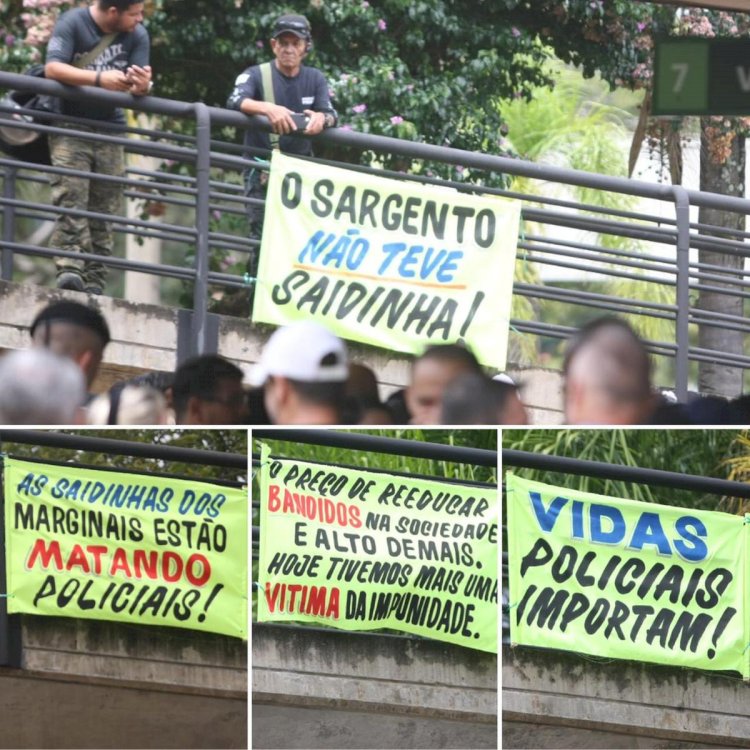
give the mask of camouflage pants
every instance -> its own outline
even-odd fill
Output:
[[[52,165],[103,175],[122,176],[124,172],[124,148],[118,145],[85,140],[72,134],[58,135],[50,134],[49,140]],[[121,185],[81,176],[52,175],[51,181],[53,205],[63,208],[81,210],[104,214],[117,214],[120,210],[122,191]],[[112,223],[101,219],[92,219],[66,214],[57,216],[54,230],[50,240],[50,247],[73,252],[87,252],[105,256],[112,255],[114,242]],[[79,273],[83,278],[85,286],[104,288],[107,268],[101,263],[70,258],[55,258],[57,274],[73,271]]]

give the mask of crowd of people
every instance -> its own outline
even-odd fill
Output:
[[[0,424],[193,425],[522,425],[530,422],[520,387],[503,373],[489,374],[469,349],[459,343],[430,346],[412,361],[408,383],[383,395],[377,374],[363,362],[352,362],[345,342],[316,322],[304,321],[277,328],[263,348],[259,361],[247,370],[217,354],[206,354],[185,360],[172,372],[149,372],[110,385],[104,393],[91,393],[110,337],[110,327],[93,302],[88,305],[65,299],[53,302],[38,313],[29,327],[30,348],[9,352],[0,358]],[[563,366],[563,421],[569,424],[634,425],[747,424],[748,396],[732,400],[701,396],[680,404],[652,387],[651,356],[629,324],[615,317],[603,317],[588,323],[569,340]],[[560,421],[550,414],[549,422]]]

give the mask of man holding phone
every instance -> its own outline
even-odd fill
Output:
[[[287,14],[278,18],[274,25],[270,42],[275,60],[264,64],[249,67],[236,79],[234,88],[228,99],[227,108],[238,110],[248,115],[266,115],[274,129],[271,134],[252,129],[245,130],[245,144],[250,150],[251,159],[277,148],[285,153],[305,156],[312,155],[312,143],[307,139],[290,135],[300,129],[311,136],[336,125],[337,115],[331,104],[327,82],[320,71],[302,64],[312,45],[311,28],[307,19],[302,15]],[[252,168],[246,172],[246,196],[262,200],[265,196],[267,172]],[[260,240],[263,220],[263,205],[249,203],[247,209],[251,238]],[[251,257],[247,267],[253,275],[258,261]]]
[[[99,87],[140,96],[150,93],[152,85],[149,58],[150,47],[148,34],[142,25],[144,6],[143,0],[94,0],[89,7],[78,7],[63,13],[57,21],[47,48],[45,77],[70,85]],[[76,130],[113,134],[111,129],[61,123],[61,127],[72,129],[70,134],[49,136],[51,160],[54,166],[120,178],[124,172],[124,147],[116,144],[86,140],[76,136]],[[63,174],[51,177],[53,205],[65,208],[103,214],[117,214],[124,187],[116,183]],[[67,251],[111,256],[114,244],[112,223],[104,220],[65,214],[58,216],[49,246]],[[60,257],[56,259],[58,288],[102,294],[107,270],[101,263]],[[61,115],[80,117],[125,127],[125,116],[123,110],[107,106],[59,99],[55,105]]]

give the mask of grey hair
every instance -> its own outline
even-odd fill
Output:
[[[45,349],[35,348],[10,352],[0,359],[0,424],[19,425],[76,424],[77,409],[84,403],[86,396],[86,387],[83,374],[75,362]]]

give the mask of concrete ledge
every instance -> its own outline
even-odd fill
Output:
[[[136,683],[149,687],[156,684],[219,691],[235,695],[247,695],[247,642],[225,636],[182,629],[136,626],[112,622],[81,620],[72,618],[23,616],[23,665],[25,669],[71,677],[106,678]]]
[[[0,670],[0,703],[3,707],[4,720],[0,731],[0,748],[247,748],[247,699],[224,696],[194,695],[179,691],[150,690],[146,688],[135,689],[114,684],[86,684],[78,680],[62,683],[58,680],[40,679],[37,675],[20,672],[9,674],[7,670]]]
[[[750,687],[737,676],[710,673],[625,661],[597,662],[577,655],[518,647],[503,651],[503,720],[509,722],[577,727],[583,737],[586,730],[624,733],[634,738],[650,738],[747,748],[750,744]],[[538,741],[535,747],[551,747]]]
[[[491,654],[441,643],[398,636],[254,623],[252,634],[252,680],[254,715],[253,747],[306,747],[310,748],[367,747],[496,747],[497,695],[497,657]],[[311,724],[299,727],[282,739],[270,716],[307,717]],[[408,743],[421,741],[441,723],[447,723],[441,739],[426,745]],[[354,726],[331,735],[324,727],[341,724],[347,716]],[[372,717],[379,714],[381,731],[371,735]]]

